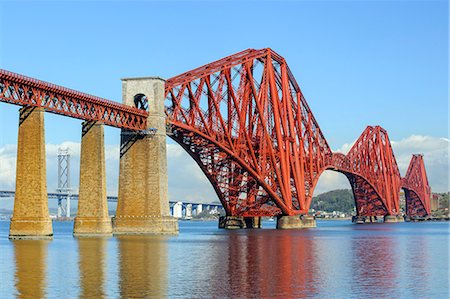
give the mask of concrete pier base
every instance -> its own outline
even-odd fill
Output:
[[[304,215],[288,216],[282,215],[284,216],[279,216],[277,219],[277,229],[293,229],[312,228],[316,227],[316,221],[314,217],[315,216]]]
[[[169,235],[178,233],[178,221],[176,218],[169,216],[151,217],[153,216],[123,216],[117,217],[117,216],[112,219],[113,225],[113,235],[122,235],[127,234],[131,235],[136,234],[156,234]]]
[[[219,218],[219,222],[218,227],[222,229],[240,229],[245,228],[245,224],[244,217],[240,216],[220,216]]]
[[[53,237],[52,224],[49,214],[46,181],[46,173],[44,119],[44,108],[25,107],[20,109],[20,115],[18,135],[17,161],[16,174],[16,186],[13,216],[11,220],[9,239],[49,239]]]
[[[378,223],[380,222],[378,217],[382,217],[380,216],[353,216],[352,218],[352,222],[355,223],[359,224],[366,223]]]
[[[352,222],[358,224],[364,224],[366,219],[365,220],[365,216],[353,216],[352,218]]]
[[[78,212],[74,222],[74,236],[87,236],[112,235],[112,227],[111,220],[108,214],[106,187],[105,155],[104,150],[104,130],[102,124],[90,122],[83,122],[82,127],[81,154],[80,161],[80,177],[78,207]]]
[[[112,236],[112,223],[111,218],[87,217],[77,217],[75,218],[73,235],[76,237],[95,237],[106,236],[104,237]]]
[[[391,215],[387,215],[385,216],[384,217],[384,222],[387,223],[395,223],[404,222],[404,218],[402,216],[398,215],[397,216]]]
[[[247,229],[260,228],[262,227],[261,218],[262,217],[253,217],[231,216],[220,216],[219,218],[219,222],[218,227],[222,229]]]
[[[262,221],[261,217],[244,217],[245,227],[245,228],[250,229],[248,228],[253,228],[257,229],[258,228],[262,228]]]
[[[123,103],[132,106],[144,109],[147,103],[149,114],[147,121],[147,129],[151,129],[152,134],[148,132],[141,134],[122,129],[121,142],[118,200],[116,216],[113,220],[113,234],[178,234],[178,221],[169,214],[166,144],[166,131],[164,105],[164,88],[165,82],[162,78],[148,77],[146,78],[139,78],[123,79]]]

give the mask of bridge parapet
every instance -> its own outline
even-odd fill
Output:
[[[147,115],[146,111],[94,96],[50,83],[0,69],[0,101],[22,106],[41,107],[45,109],[45,111],[68,116],[88,121],[100,121],[106,125],[133,130],[146,130],[146,125]]]

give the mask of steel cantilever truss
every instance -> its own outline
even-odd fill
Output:
[[[307,213],[309,207],[306,200],[311,196],[313,187],[312,183],[331,156],[331,151],[299,88],[284,59],[270,49],[248,50],[223,59],[168,80],[166,84],[167,113],[172,138],[184,147],[197,162],[213,185],[222,203],[229,214],[236,215],[273,215],[282,213],[289,215]]]
[[[43,107],[46,111],[85,120],[94,121],[100,121],[109,126],[134,130],[145,130],[146,126],[147,112],[139,109],[90,95],[49,83],[14,73],[0,69],[0,101],[22,106]]]
[[[405,193],[406,209],[406,214],[409,216],[417,216],[422,217],[431,214],[430,200],[431,192],[428,181],[422,155],[413,155],[406,174],[400,183]]]
[[[328,168],[344,173],[351,183],[359,215],[396,215],[400,213],[399,201],[400,175],[387,133],[382,127],[367,127],[348,154],[332,153],[303,95],[284,58],[270,49],[255,50],[249,49],[169,79],[166,83],[166,110],[169,136],[181,145],[196,161],[212,184],[228,215],[257,216],[282,214],[289,215],[308,213],[314,189],[322,172]]]
[[[338,153],[334,154],[330,169],[336,170],[345,174],[349,180],[353,191],[358,215],[368,216],[396,215],[400,212],[399,201],[400,174],[391,146],[387,132],[382,128],[378,126],[368,126],[352,147],[346,156]]]
[[[346,174],[353,189],[358,215],[366,216],[399,215],[399,187],[405,190],[408,215],[422,216],[430,213],[430,192],[422,156],[414,155],[405,178],[401,179],[387,132],[380,127],[367,127],[347,155],[332,152],[325,139],[301,91],[284,58],[270,49],[255,50],[249,49],[169,79],[165,86],[168,135],[181,145],[196,161],[211,183],[228,215],[253,216],[294,215],[307,213],[311,204],[314,189],[322,172],[331,169]],[[0,69],[0,101],[22,106],[41,107],[50,112],[90,121],[100,121],[107,125],[141,132],[146,129],[148,113],[143,110],[103,99]]]

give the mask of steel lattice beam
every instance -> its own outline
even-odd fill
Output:
[[[287,215],[304,214],[308,212],[315,187],[322,172],[328,168],[344,173],[350,181],[355,198],[358,214],[367,216],[396,215],[400,213],[399,199],[400,175],[387,132],[380,127],[368,126],[347,155],[332,153],[296,81],[283,58],[270,49],[254,50],[249,49],[169,79],[166,83],[166,114],[171,137],[181,145],[196,161],[212,184],[228,215],[257,216],[282,214]]]
[[[382,128],[378,126],[368,126],[361,135],[344,158],[336,159],[340,155],[335,153],[332,165],[334,170],[344,173],[348,177],[352,187],[356,203],[358,215],[365,216],[397,215],[400,211],[399,201],[400,173],[391,146],[387,132]]]
[[[185,148],[195,159],[211,182],[228,213],[232,215],[271,215],[280,214],[291,215],[307,213],[315,181],[331,158],[332,153],[287,64],[283,58],[270,49],[244,51],[168,80],[166,86],[167,114],[168,122],[172,129],[171,137]]]
[[[418,216],[422,217],[431,214],[431,190],[429,186],[426,172],[422,155],[413,155],[408,168],[406,175],[401,181],[401,186],[405,192],[406,210],[406,214],[409,216]]]
[[[35,79],[4,70],[0,69],[0,101],[21,106],[44,107],[46,111],[84,120],[102,122],[106,125],[133,130],[145,130],[148,113],[146,111],[83,93],[70,89]]]

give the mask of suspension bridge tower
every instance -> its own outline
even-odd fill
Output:
[[[58,148],[58,186],[57,190],[58,196],[58,205],[57,216],[58,218],[65,217],[70,217],[70,203],[72,191],[70,184],[70,152],[68,148]],[[65,206],[63,203],[64,200]]]

